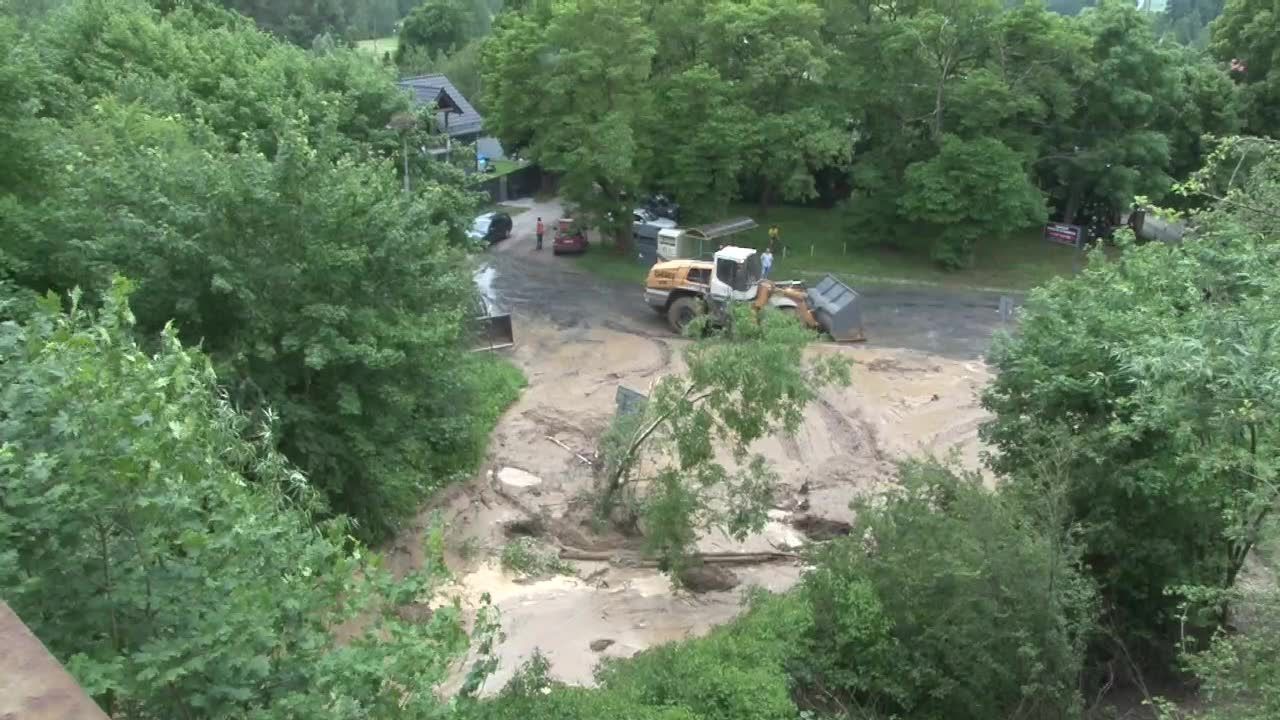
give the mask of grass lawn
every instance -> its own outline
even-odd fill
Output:
[[[634,285],[638,287],[644,283],[649,267],[642,266],[633,255],[620,255],[612,244],[602,244],[597,241],[596,234],[592,233],[590,246],[587,252],[578,256],[567,256],[560,259],[574,263],[579,267],[601,276],[620,283]]]
[[[755,205],[737,205],[731,208],[730,216],[750,216],[757,220],[759,228],[734,236],[730,243],[762,249],[767,243],[767,227],[778,224],[782,244],[788,247],[786,257],[777,252],[772,276],[781,279],[804,279],[829,271],[854,285],[882,283],[915,283],[1021,292],[1043,283],[1053,277],[1072,273],[1076,261],[1074,249],[1044,242],[1039,228],[1004,238],[993,238],[979,244],[973,268],[955,271],[944,271],[930,260],[925,249],[915,252],[882,248],[854,248],[846,245],[841,214],[836,211],[811,208],[783,207],[771,208],[767,217],[761,218]],[[606,277],[625,282],[642,282],[647,271],[632,258],[618,255],[610,245],[601,245],[593,241],[591,252],[577,260],[584,268]]]
[[[486,173],[486,177],[490,178],[503,176],[515,171],[525,166],[525,163],[521,163],[507,159],[493,161],[493,165],[495,169],[493,173]]]
[[[734,244],[763,248],[767,243],[767,228],[774,223],[779,227],[782,244],[787,247],[787,254],[776,253],[773,275],[780,278],[796,275],[830,272],[860,282],[916,282],[962,287],[1025,291],[1058,275],[1072,273],[1075,261],[1075,252],[1072,248],[1051,244],[1043,240],[1039,228],[1002,238],[992,238],[979,243],[974,267],[955,271],[943,270],[930,260],[925,247],[915,252],[897,249],[853,247],[847,246],[841,213],[831,210],[790,207],[771,208],[767,217],[760,217],[755,205],[736,205],[731,210],[731,216],[754,216],[760,227],[734,237]]]
[[[358,49],[374,55],[380,59],[384,53],[390,53],[394,55],[398,47],[398,38],[394,36],[375,39],[357,41],[356,45]]]

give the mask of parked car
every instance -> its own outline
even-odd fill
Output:
[[[574,254],[579,254],[587,251],[588,243],[585,231],[576,225],[571,218],[561,218],[558,223],[553,244],[553,255]]]
[[[676,222],[669,218],[659,216],[644,208],[635,208],[633,211],[633,232],[643,225],[650,225],[660,229],[676,227]]]
[[[662,194],[656,194],[649,197],[645,203],[645,208],[652,214],[658,217],[666,218],[678,223],[680,219],[680,207],[674,200]]]
[[[513,226],[512,218],[507,214],[502,212],[491,212],[478,216],[467,233],[468,237],[473,240],[486,242],[492,244],[509,237]]]

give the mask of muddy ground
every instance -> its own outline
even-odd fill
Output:
[[[485,692],[498,691],[522,661],[539,648],[552,662],[553,674],[568,682],[587,684],[600,657],[624,657],[661,643],[700,634],[740,612],[743,593],[752,586],[782,591],[795,583],[802,570],[794,560],[733,566],[736,587],[699,593],[677,592],[658,571],[617,562],[571,562],[572,573],[529,582],[501,570],[496,555],[514,538],[530,535],[547,548],[567,547],[623,557],[635,539],[582,524],[597,441],[613,415],[618,386],[644,393],[664,374],[680,371],[683,340],[673,337],[660,317],[644,305],[640,287],[620,287],[576,270],[546,249],[534,253],[531,231],[538,214],[552,228],[560,209],[543,203],[516,217],[514,237],[492,248],[484,281],[492,300],[514,314],[517,343],[509,357],[525,371],[530,386],[495,428],[486,464],[469,485],[453,488],[434,501],[395,543],[388,558],[394,568],[406,569],[420,563],[422,532],[432,517],[442,517],[448,526],[448,559],[458,580],[444,595],[473,608],[486,592],[500,611],[505,638],[498,650],[500,666]],[[740,544],[715,533],[700,540],[705,552],[788,551],[825,536],[851,519],[850,500],[891,480],[894,459],[916,454],[955,455],[966,467],[978,467],[977,427],[985,417],[975,395],[990,377],[981,357],[1000,321],[998,296],[895,286],[861,289],[869,343],[853,346],[821,345],[811,352],[844,354],[855,362],[852,386],[828,392],[808,409],[803,426],[794,437],[763,440],[756,449],[771,459],[784,482],[765,532]]]

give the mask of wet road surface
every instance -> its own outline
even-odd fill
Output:
[[[550,231],[561,212],[558,203],[541,203],[515,217],[512,237],[491,247],[487,261],[492,273],[489,279],[497,305],[514,313],[518,340],[520,317],[543,318],[562,328],[607,327],[621,331],[670,335],[664,320],[643,302],[643,288],[610,281],[575,267],[571,261],[552,255]],[[976,359],[984,355],[996,330],[1011,327],[1001,319],[999,293],[894,285],[853,286],[861,297],[868,346],[907,349],[958,359]],[[541,215],[548,230],[541,253],[534,250],[533,226]]]

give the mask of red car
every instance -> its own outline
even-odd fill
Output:
[[[571,218],[560,218],[553,244],[553,254],[557,255],[568,254],[577,254],[584,253],[587,249],[588,243],[585,231],[575,225]]]

